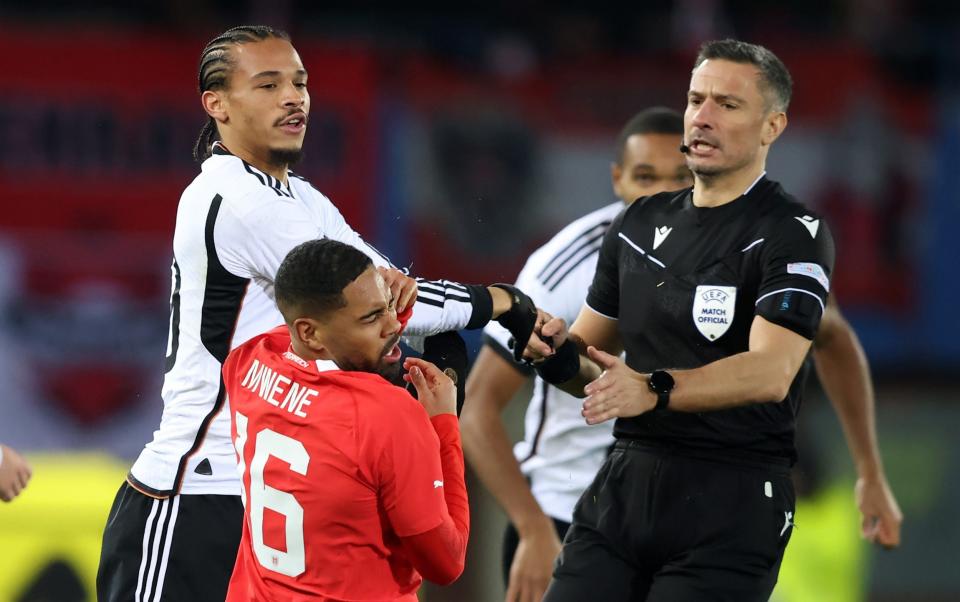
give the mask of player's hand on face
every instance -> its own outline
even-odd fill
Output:
[[[418,358],[409,357],[404,360],[404,369],[408,371],[402,376],[405,381],[413,384],[417,391],[418,399],[422,404],[431,418],[440,414],[451,414],[456,415],[456,399],[457,395],[456,386],[450,377],[445,374],[433,364]]]
[[[7,446],[0,445],[2,449],[2,462],[0,462],[0,500],[8,502],[15,498],[26,486],[32,475],[32,471],[28,463],[15,451]]]
[[[385,283],[390,289],[394,300],[397,312],[401,313],[409,307],[415,302],[418,290],[416,280],[397,269],[381,266],[377,268]]]
[[[858,478],[855,488],[855,496],[857,504],[862,516],[861,534],[867,540],[882,546],[888,550],[900,545],[900,533],[903,515],[885,477],[881,476],[873,478]]]
[[[505,602],[540,602],[549,584],[552,574],[554,562],[561,549],[561,543],[550,519],[545,517],[544,526],[521,537],[511,565]]]
[[[584,391],[587,396],[584,400],[582,413],[587,423],[592,425],[604,422],[613,418],[638,416],[656,406],[656,398],[649,388],[645,378],[628,367],[623,360],[589,345],[587,349],[588,355],[603,371],[599,377],[585,386]]]
[[[525,360],[535,364],[546,359],[554,354],[556,348],[563,344],[568,336],[567,326],[563,318],[556,318],[537,307],[537,317],[533,332],[524,351],[523,356]]]

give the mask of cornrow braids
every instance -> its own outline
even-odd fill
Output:
[[[234,60],[230,53],[230,46],[260,41],[270,38],[277,38],[290,41],[290,37],[286,32],[266,26],[238,26],[224,32],[209,42],[201,53],[198,71],[198,85],[200,93],[210,90],[219,90],[227,87],[228,79]],[[216,122],[213,117],[209,116],[201,130],[193,150],[193,157],[199,163],[210,157],[212,146],[219,138]]]

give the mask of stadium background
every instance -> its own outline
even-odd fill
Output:
[[[488,282],[513,279],[527,254],[571,219],[612,200],[608,176],[614,136],[624,121],[640,108],[659,103],[682,110],[692,57],[701,41],[728,35],[768,45],[787,63],[797,84],[788,129],[771,153],[767,171],[791,192],[829,217],[839,250],[834,289],[870,356],[877,388],[879,428],[888,474],[906,517],[902,549],[888,554],[857,543],[852,494],[853,471],[835,418],[814,384],[801,415],[801,477],[808,493],[776,600],[946,601],[959,599],[960,451],[958,272],[960,207],[959,8],[950,2],[892,0],[749,2],[665,0],[587,9],[570,2],[523,2],[437,12],[382,4],[317,3],[292,0],[209,0],[148,3],[38,1],[0,6],[0,441],[22,450],[35,465],[35,480],[19,500],[0,507],[0,600],[92,600],[91,586],[104,518],[124,472],[158,423],[170,280],[170,242],[178,194],[196,173],[189,150],[204,119],[195,90],[197,56],[207,40],[229,26],[254,21],[288,29],[308,69],[313,106],[302,172],[338,205],[352,225],[397,262],[424,276]],[[503,517],[479,485],[472,486],[473,522],[467,572],[453,588],[428,588],[429,600],[487,601],[501,597],[498,549]],[[523,407],[512,407],[509,416],[517,433]]]

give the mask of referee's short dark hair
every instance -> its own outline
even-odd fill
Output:
[[[768,108],[778,111],[786,111],[791,100],[793,84],[790,74],[783,62],[770,50],[762,46],[731,39],[726,39],[706,42],[701,47],[694,66],[695,71],[705,60],[716,59],[757,66],[760,73],[759,87],[767,102]]]
[[[634,135],[659,134],[683,136],[683,116],[678,112],[667,107],[655,106],[641,111],[632,117],[624,126],[617,138],[615,151],[616,163],[622,166],[627,140]]]
[[[331,312],[347,305],[342,291],[372,264],[371,259],[361,251],[349,245],[330,239],[318,239],[302,243],[289,252],[279,267],[274,284],[276,303],[288,325],[301,316],[322,319]]]

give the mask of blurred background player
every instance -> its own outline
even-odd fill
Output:
[[[25,488],[32,475],[32,469],[19,453],[7,446],[0,444],[0,501],[10,502]]]
[[[231,443],[220,367],[231,348],[284,322],[273,301],[274,276],[284,256],[300,242],[326,237],[350,244],[368,255],[386,280],[402,313],[412,312],[407,333],[418,336],[485,325],[493,317],[524,328],[532,308],[518,291],[503,288],[461,285],[447,281],[415,281],[395,269],[347,224],[335,206],[306,181],[288,170],[301,156],[310,110],[306,70],[286,33],[260,25],[233,28],[211,41],[201,53],[198,78],[202,104],[208,116],[193,153],[202,170],[181,196],[174,235],[170,329],[163,389],[164,410],[159,428],[141,453],[118,492],[104,531],[97,587],[100,600],[222,600],[236,556],[242,516],[235,452]]]
[[[457,419],[455,384],[433,364],[413,357],[404,361],[405,379],[417,389],[419,403],[403,388],[393,384],[401,367],[400,337],[403,326],[398,319],[393,294],[367,255],[351,246],[329,239],[301,243],[286,258],[276,274],[276,299],[287,324],[236,347],[224,364],[224,381],[230,400],[232,434],[239,460],[246,511],[241,544],[227,599],[237,601],[311,597],[324,600],[415,600],[422,576],[445,585],[455,580],[463,570],[469,527],[469,511]]]
[[[500,414],[534,372],[528,366],[514,362],[507,345],[510,334],[504,329],[489,325],[484,330],[484,344],[469,375],[461,425],[467,459],[486,487],[491,491],[510,518],[503,540],[503,571],[508,601],[539,600],[548,584],[561,540],[569,525],[576,500],[593,479],[613,441],[611,424],[587,426],[581,416],[579,400],[537,378],[526,412],[524,438],[513,451]],[[655,107],[638,113],[626,123],[617,139],[611,170],[612,188],[617,201],[576,220],[530,256],[517,280],[517,286],[531,295],[541,309],[573,321],[582,306],[594,274],[601,239],[609,224],[627,205],[647,195],[689,187],[693,179],[679,150],[683,132],[683,116],[669,108]]]

